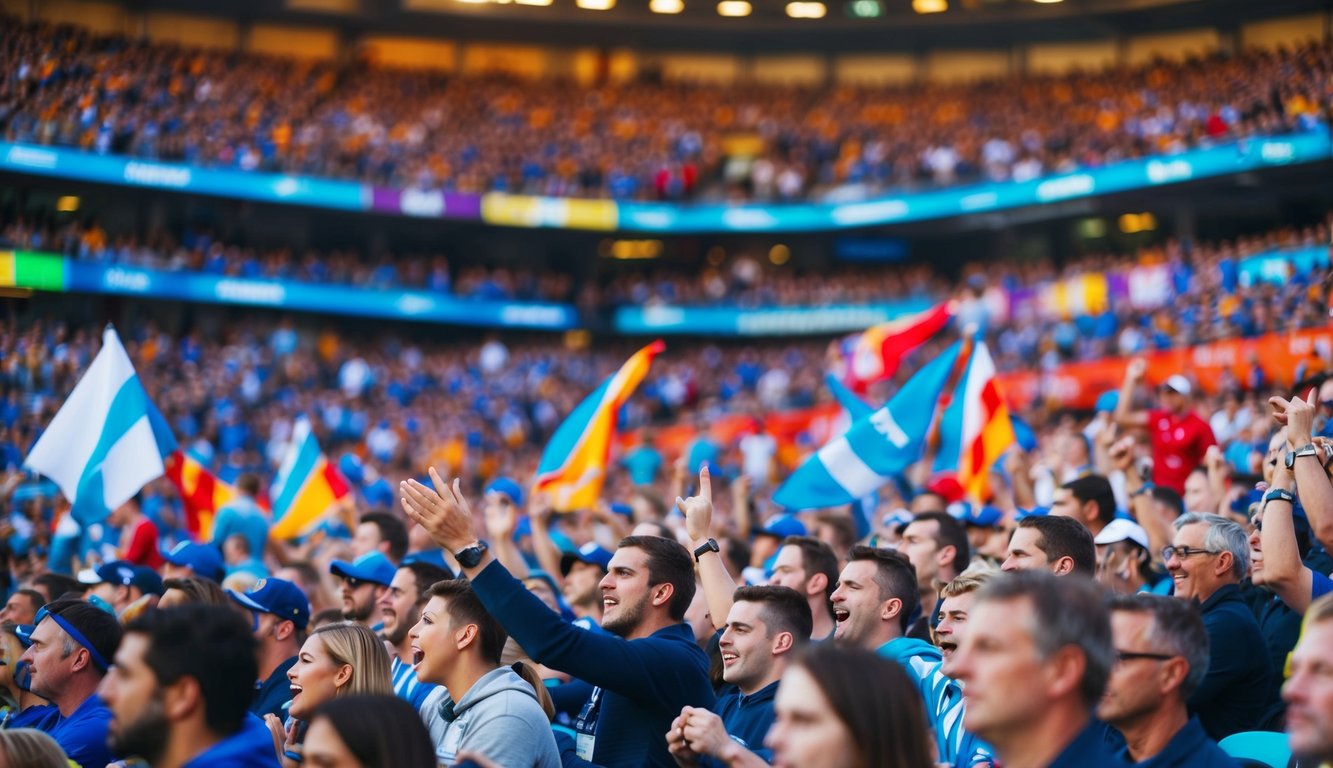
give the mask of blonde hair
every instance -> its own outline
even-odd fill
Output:
[[[989,581],[999,575],[1000,571],[987,564],[974,564],[966,569],[955,578],[940,589],[940,598],[951,598],[978,590]]]
[[[8,765],[30,768],[69,768],[71,763],[57,742],[45,733],[31,728],[20,728],[11,730],[0,730],[0,755],[6,759]]]
[[[337,665],[350,665],[353,674],[347,684],[337,689],[337,696],[368,694],[392,695],[390,661],[383,641],[363,624],[349,621],[343,621],[322,626],[311,633],[311,637],[318,637],[326,650]]]

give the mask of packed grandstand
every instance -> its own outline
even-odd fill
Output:
[[[785,57],[788,38],[678,54],[700,78],[663,70],[646,44],[635,72],[611,76],[612,46],[599,46],[592,74],[570,77],[469,64],[469,33],[506,37],[505,2],[476,16],[378,0],[281,9],[83,1],[0,5],[0,597],[0,765],[43,730],[75,765],[464,765],[1080,766],[1185,765],[1318,765],[1333,760],[1332,693],[1309,693],[1329,620],[1333,483],[1299,459],[1333,452],[1333,18],[1326,7],[1175,9],[1155,28],[1093,41],[1069,14],[1036,19],[1015,45],[961,76],[935,77],[927,44],[841,51],[837,28],[812,34],[820,77],[757,78],[754,50]],[[226,725],[135,704],[135,670],[194,641],[259,651],[259,666],[236,666],[247,708]],[[1039,688],[1023,658],[986,667],[1008,613],[968,630],[967,611],[1024,600],[1065,610],[1025,625],[1078,637],[1033,637],[1040,665],[1076,649],[1082,686]],[[541,726],[468,713],[471,662]],[[841,55],[909,59],[913,75],[885,79],[841,77]],[[442,655],[432,621],[444,609],[483,640]],[[984,19],[1028,20],[1027,3],[961,3],[949,12]],[[757,621],[786,636],[767,656],[737,637]],[[158,692],[200,672],[181,648],[170,672],[153,669]],[[416,20],[421,62],[381,55]],[[1087,11],[1111,28],[1142,10],[1111,0]],[[328,55],[303,53],[297,21],[336,41]],[[1150,615],[1167,629],[1125,637],[1123,612]],[[1054,40],[1067,64],[1036,69],[1030,48]],[[565,30],[534,47],[547,62],[570,58]],[[838,716],[836,740],[819,742],[799,723]],[[856,691],[871,679],[926,720]],[[353,676],[348,688],[319,676],[325,651]],[[998,574],[1030,567],[1070,577],[1071,585]],[[107,711],[99,728],[74,729],[88,701]],[[461,24],[448,67],[433,59],[453,23]],[[1130,679],[1134,660],[1181,673]],[[1065,708],[1078,728],[1033,730]],[[937,27],[907,26],[933,42],[950,36],[949,17]],[[851,24],[878,1],[858,0],[837,23]],[[355,760],[327,763],[319,749],[340,744]],[[356,35],[387,34],[377,54]],[[388,745],[369,731],[405,727]],[[90,396],[113,368],[115,389]],[[175,607],[212,601],[237,611]],[[1206,680],[1198,653],[1216,649]],[[852,594],[871,581],[880,602]]]

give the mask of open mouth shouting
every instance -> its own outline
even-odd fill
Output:
[[[424,659],[424,653],[418,646],[411,646],[412,662],[413,669],[418,668]]]

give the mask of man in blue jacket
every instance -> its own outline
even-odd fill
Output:
[[[905,636],[910,618],[918,608],[920,598],[915,569],[910,560],[900,552],[856,545],[851,550],[832,597],[837,626],[834,636],[836,642],[872,650],[901,664],[916,680],[926,708],[927,719],[935,732],[940,762],[962,767],[990,763],[990,757],[984,746],[962,728],[963,698],[959,685],[941,672],[942,657],[938,648],[926,642]]]
[[[506,570],[477,538],[471,510],[457,479],[451,487],[431,468],[433,489],[411,479],[401,485],[404,510],[443,547],[453,553],[483,604],[533,660],[596,685],[576,723],[578,757],[602,766],[675,766],[663,736],[684,706],[710,707],[715,700],[708,676],[708,660],[683,618],[695,592],[693,560],[683,546],[672,540],[649,536],[623,538],[601,584],[604,610],[602,626],[607,632],[589,632],[563,621]]]
[[[1270,702],[1272,669],[1267,647],[1255,617],[1241,595],[1238,584],[1251,571],[1248,537],[1238,524],[1216,515],[1186,514],[1176,519],[1172,544],[1164,548],[1163,558],[1175,585],[1174,597],[1199,604],[1211,648],[1207,674],[1188,702],[1192,713],[1197,715],[1211,738],[1220,740],[1234,733],[1257,729]]]
[[[128,625],[111,671],[99,689],[113,715],[108,739],[113,752],[123,758],[138,757],[156,768],[277,768],[277,759],[270,732],[257,717],[247,712],[256,675],[255,644],[249,627],[236,611],[218,606],[192,605],[148,612]]]

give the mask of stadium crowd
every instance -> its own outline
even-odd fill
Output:
[[[1329,120],[1333,50],[1316,45],[1056,76],[1033,76],[957,86],[794,88],[752,84],[725,86],[654,82],[650,77],[622,84],[585,85],[398,71],[357,62],[342,65],[182,48],[6,19],[0,43],[0,133],[7,139],[206,166],[358,179],[384,185],[474,193],[494,191],[623,199],[744,199],[785,201],[987,180],[1022,180],[1259,135],[1311,130]]]
[[[988,502],[969,504],[949,477],[915,472],[883,488],[876,506],[793,512],[766,503],[779,474],[771,459],[754,473],[755,444],[692,446],[676,461],[616,466],[598,507],[557,514],[549,497],[529,486],[531,454],[497,445],[491,462],[430,454],[432,437],[454,439],[458,425],[400,437],[338,434],[310,383],[335,375],[346,388],[339,406],[373,418],[392,409],[368,390],[391,387],[273,344],[214,348],[156,333],[127,344],[140,373],[182,438],[216,439],[215,455],[254,458],[233,478],[240,494],[218,511],[209,533],[192,541],[174,521],[171,485],[159,480],[95,525],[78,526],[58,496],[44,496],[14,463],[95,353],[90,330],[34,326],[8,335],[4,356],[7,525],[0,692],[6,706],[0,753],[25,765],[276,766],[587,766],[987,766],[1237,765],[1240,756],[1313,767],[1333,758],[1333,655],[1333,478],[1333,377],[1208,399],[1182,374],[1147,387],[1143,362],[1130,364],[1122,388],[1093,414],[1050,414],[993,469]],[[356,492],[342,515],[301,540],[273,540],[262,487],[281,454],[285,418],[302,410],[320,416],[329,444],[356,448],[364,458],[339,460]],[[398,353],[428,371],[465,370],[504,381],[536,348]],[[484,411],[447,382],[422,379],[411,403],[446,420]],[[554,364],[547,390],[587,392],[603,371],[593,355]],[[273,397],[248,403],[240,363],[251,353],[275,361],[258,390]],[[214,404],[207,430],[190,436],[180,420]],[[248,436],[236,411],[257,409],[270,430]],[[218,376],[235,400],[201,386]],[[207,353],[188,363],[176,358],[192,345]]]
[[[1099,359],[1323,325],[1329,304],[1323,271],[1291,268],[1282,280],[1244,278],[1240,265],[1260,255],[1282,260],[1286,251],[1322,247],[1331,241],[1329,223],[1283,228],[1218,242],[1160,239],[1127,254],[1097,253],[1056,263],[1001,260],[965,264],[955,273],[946,266],[919,263],[825,269],[799,269],[769,266],[755,254],[739,252],[721,263],[692,273],[669,267],[575,277],[566,272],[450,264],[448,257],[377,254],[372,258],[350,249],[296,253],[290,248],[259,248],[220,243],[205,233],[190,232],[178,240],[162,233],[138,239],[128,234],[110,235],[95,219],[52,225],[46,217],[15,218],[0,230],[0,245],[59,253],[104,264],[255,279],[278,279],[324,284],[423,289],[465,299],[574,302],[589,316],[603,316],[619,307],[722,306],[749,309],[878,303],[923,296],[960,299],[965,317],[986,329],[1001,370],[1023,370],[1035,359],[1046,369],[1062,362]],[[1100,296],[1054,308],[1041,293],[1065,285],[1070,294],[1083,293],[1082,280],[1098,279]],[[1113,283],[1127,288],[1114,295],[1108,286]]]

